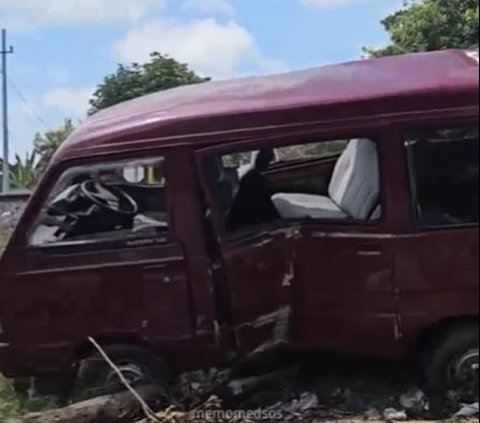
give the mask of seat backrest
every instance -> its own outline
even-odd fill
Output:
[[[262,173],[268,169],[269,164],[273,158],[273,150],[263,150],[256,156],[254,167],[250,170],[241,178],[238,190],[232,204],[230,211],[227,215],[226,224],[227,231],[234,231],[242,227],[261,224],[280,218],[280,216],[271,199],[272,194]]]
[[[212,187],[220,207],[225,214],[231,206],[234,195],[236,189],[235,182],[229,173],[225,171],[221,162],[221,158],[214,157],[207,161],[206,168],[205,168],[209,185]]]
[[[380,180],[377,151],[375,143],[367,139],[351,140],[339,159],[335,167],[329,187],[329,196],[341,209],[353,218],[358,219],[366,220],[378,204],[380,193]]]
[[[224,168],[219,180],[218,184],[222,187],[220,189],[224,191],[223,195],[228,205],[229,209],[232,201],[235,196],[239,186],[239,177],[236,168]]]
[[[259,172],[263,172],[267,171],[271,162],[273,161],[274,157],[274,153],[273,149],[269,148],[265,149],[263,149],[259,151],[257,155],[255,157],[254,165],[254,169],[258,171]]]

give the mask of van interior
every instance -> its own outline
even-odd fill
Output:
[[[163,159],[154,161],[109,163],[74,168],[65,174],[54,191],[54,193],[41,214],[38,225],[31,239],[31,244],[35,246],[84,243],[103,241],[146,239],[154,238],[167,229],[166,183],[163,174]]]
[[[225,225],[227,232],[233,232],[241,228],[281,219],[321,219],[342,220],[349,219],[366,221],[379,219],[381,215],[380,198],[380,177],[376,142],[368,139],[352,139],[354,140],[312,143],[276,148],[268,148],[257,151],[216,157],[209,163],[211,185],[214,189],[220,207],[225,216]]]

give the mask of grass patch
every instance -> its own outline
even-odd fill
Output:
[[[1,255],[5,247],[10,235],[11,234],[4,229],[0,228],[0,255]]]
[[[8,381],[0,375],[0,421],[5,423],[8,419],[12,419],[20,416],[22,412],[22,401],[20,397],[16,394],[10,382]]]
[[[29,398],[16,392],[11,382],[0,375],[0,422],[5,423],[10,421],[15,422],[24,414],[32,412],[39,412],[58,407],[59,405],[58,398],[54,397],[47,397],[37,396],[33,398]]]

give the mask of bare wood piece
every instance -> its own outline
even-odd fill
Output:
[[[143,415],[142,405],[138,401],[129,391],[118,394],[100,397],[78,403],[59,409],[52,410],[40,413],[34,413],[23,416],[22,423],[119,423],[131,423]],[[158,387],[149,385],[137,388],[136,391],[146,404],[153,405],[157,400],[161,392]]]

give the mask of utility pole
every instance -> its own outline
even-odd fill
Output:
[[[3,175],[2,180],[2,191],[5,195],[9,191],[10,187],[9,152],[9,146],[8,111],[8,104],[7,81],[7,55],[14,52],[12,45],[7,50],[7,34],[6,29],[2,29],[1,34],[1,45],[0,49],[1,61],[2,85],[2,111],[3,133],[3,166],[2,171]]]

